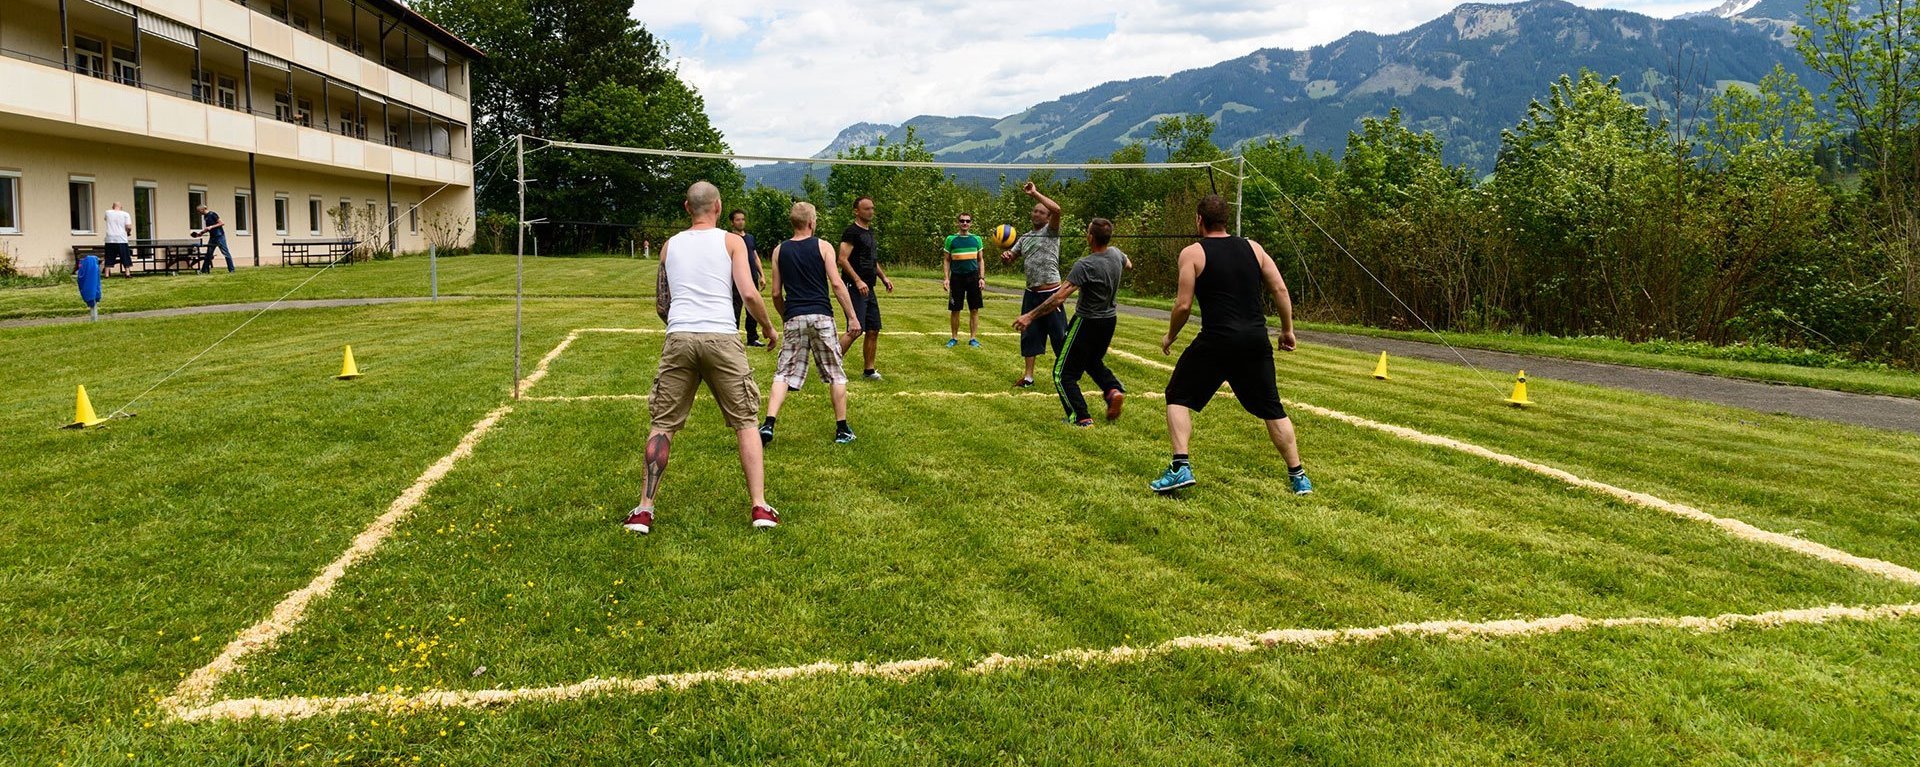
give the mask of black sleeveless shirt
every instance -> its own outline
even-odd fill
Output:
[[[833,315],[828,285],[828,276],[820,251],[820,240],[815,236],[800,241],[788,240],[782,242],[775,255],[784,294],[784,307],[783,318],[787,319],[807,315]]]
[[[1204,267],[1195,284],[1195,298],[1201,310],[1201,334],[1224,338],[1265,337],[1267,332],[1263,294],[1266,285],[1250,241],[1240,237],[1224,237],[1205,237],[1199,240],[1205,256]]]

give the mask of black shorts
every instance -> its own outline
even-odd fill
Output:
[[[129,243],[107,243],[104,247],[104,262],[106,267],[110,268],[117,264],[130,268],[132,264],[132,252]]]
[[[963,307],[963,301],[966,308],[977,312],[983,305],[982,280],[978,273],[962,275],[951,275],[950,282],[948,308],[950,312],[959,312]]]
[[[1288,417],[1277,392],[1273,345],[1265,334],[1230,337],[1211,336],[1203,332],[1182,354],[1168,383],[1165,402],[1199,411],[1203,410],[1222,384],[1231,384],[1236,398],[1247,412],[1264,420],[1276,420]]]
[[[859,319],[862,333],[879,332],[882,328],[882,320],[875,291],[883,289],[882,285],[877,282],[869,283],[870,292],[863,296],[853,284],[847,284],[853,312]]]

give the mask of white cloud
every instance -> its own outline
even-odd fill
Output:
[[[735,151],[807,156],[829,143],[841,128],[856,122],[898,123],[919,114],[1003,116],[1107,81],[1161,75],[1209,65],[1269,47],[1298,48],[1329,42],[1356,30],[1393,34],[1450,12],[1459,0],[1348,0],[1332,7],[1256,0],[1047,0],[979,0],[972,2],[893,0],[843,0],[828,7],[761,0],[713,0],[691,3],[644,1],[636,4],[635,17],[667,41],[683,76],[705,96],[711,115]],[[1582,4],[1620,8],[1664,16],[1713,6],[1717,0],[1581,0]],[[1103,38],[1085,35],[1104,24],[1112,28]]]

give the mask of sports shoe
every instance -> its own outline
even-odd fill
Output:
[[[1170,465],[1159,478],[1150,483],[1150,487],[1154,492],[1164,494],[1197,484],[1189,465],[1184,465],[1176,467]]]
[[[969,346],[974,349],[980,349],[984,347],[982,345],[977,338],[975,339],[970,339],[968,343]]]
[[[1307,476],[1303,473],[1296,475],[1289,475],[1289,481],[1292,492],[1297,495],[1305,495],[1313,493],[1313,485]]]
[[[765,342],[755,339],[757,340],[748,341],[745,345],[749,347],[762,348],[766,346]]]
[[[867,380],[871,380],[875,381],[882,380],[882,375],[876,370],[872,371],[868,371],[863,374],[863,378]]]
[[[1116,422],[1120,418],[1125,397],[1124,392],[1117,389],[1106,392],[1104,398],[1107,404],[1106,413],[1106,420],[1110,423]]]
[[[1016,380],[1013,385],[1019,388],[1031,388],[1034,384],[1033,378],[1023,377]]]
[[[1094,419],[1089,418],[1072,421],[1072,425],[1078,428],[1092,428],[1095,424]]]
[[[648,534],[653,523],[653,511],[642,507],[636,507],[622,525],[625,529],[642,534]]]
[[[751,523],[754,528],[769,528],[776,527],[779,523],[779,513],[770,506],[759,505],[751,508]]]
[[[945,343],[944,347],[950,349],[956,347],[958,344],[957,338],[951,338]]]
[[[834,442],[838,444],[847,444],[855,441],[856,437],[855,433],[850,428],[843,430],[837,430],[835,435]]]
[[[768,445],[774,440],[775,434],[773,425],[763,424],[759,429],[759,435],[762,442],[763,446]]]

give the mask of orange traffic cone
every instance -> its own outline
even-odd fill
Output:
[[[1524,370],[1518,372],[1513,390],[1506,402],[1516,407],[1525,407],[1534,404],[1528,397],[1526,376]]]
[[[1389,380],[1388,369],[1388,357],[1387,352],[1382,351],[1380,357],[1372,375],[1376,380]]]
[[[361,376],[356,364],[350,345],[345,346],[342,368],[340,374],[336,378],[339,380],[350,380],[355,379]]]
[[[83,385],[79,385],[77,389],[75,420],[64,427],[71,429],[82,429],[98,425],[106,420],[97,416]]]

